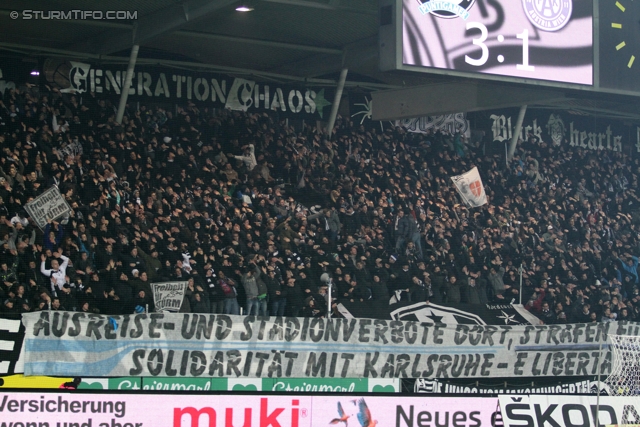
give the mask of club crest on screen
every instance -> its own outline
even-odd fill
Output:
[[[571,0],[521,0],[525,14],[532,25],[543,31],[552,32],[560,30],[570,21],[573,5]]]
[[[469,11],[475,2],[475,0],[417,0],[419,5],[419,9],[423,15],[430,14],[442,18],[450,19],[459,17],[465,20],[469,17]]]

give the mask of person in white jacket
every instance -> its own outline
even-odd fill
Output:
[[[56,292],[57,290],[61,290],[66,281],[66,270],[69,263],[69,258],[65,256],[60,252],[54,252],[53,255],[56,259],[51,260],[51,269],[46,269],[45,266],[47,256],[43,254],[41,256],[41,265],[40,272],[53,280],[51,280],[52,291]],[[62,264],[60,264],[57,258],[59,258],[63,260]]]
[[[238,160],[242,160],[247,170],[250,172],[256,167],[257,161],[255,155],[255,148],[253,144],[249,144],[242,147],[244,155],[240,156],[231,154],[229,154],[229,157],[233,157]]]

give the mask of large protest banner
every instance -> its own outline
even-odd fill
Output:
[[[572,395],[501,395],[499,399],[503,422],[505,427],[543,427],[548,426],[591,426],[636,425],[640,424],[640,400],[637,395],[632,397],[616,396],[601,396],[601,397],[585,395],[580,396]]]
[[[458,324],[473,325],[496,325],[500,324],[511,325],[542,324],[539,320],[520,305],[502,304],[471,305],[459,304],[456,308],[424,303],[403,303],[389,305],[372,305],[368,307],[364,304],[347,304],[352,316],[362,318],[376,315],[378,319],[397,320],[423,322],[437,322],[445,323],[451,327]],[[0,375],[23,373],[23,345],[25,330],[22,324],[20,315],[2,314],[0,318]]]
[[[184,297],[188,282],[184,281],[174,282],[151,283],[154,298],[156,311],[178,312],[180,310]]]
[[[412,427],[440,426],[469,427],[492,427],[498,406],[498,398],[474,397],[463,398],[445,397],[381,397],[356,395],[245,395],[240,399],[233,395],[189,394],[147,394],[29,393],[15,393],[0,393],[0,423],[8,426],[47,425],[72,426],[111,427],[190,427],[199,426],[220,427],[224,426],[297,427],[326,426],[332,424],[345,425]]]
[[[13,315],[4,313],[0,318],[0,375],[19,373],[23,373],[23,366],[22,349],[25,335],[25,331],[19,315]]]
[[[342,319],[296,318],[156,313],[119,316],[88,315],[83,313],[45,311],[22,315],[26,331],[24,375],[95,376],[236,377],[303,378],[309,377],[348,378],[457,378],[563,376],[584,376],[611,372],[612,356],[610,350],[600,351],[599,344],[606,341],[608,334],[639,334],[640,324],[627,322],[553,325],[449,325],[412,321],[395,321],[364,319]]]
[[[25,209],[27,212],[34,220],[40,229],[44,229],[44,228],[49,220],[54,220],[68,213],[71,209],[57,187],[53,186],[32,201],[25,205]]]

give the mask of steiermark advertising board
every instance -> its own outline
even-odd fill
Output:
[[[214,378],[128,377],[118,377],[114,378],[82,378],[77,390],[137,390],[168,391],[176,392],[189,391],[279,392],[338,393],[395,393],[400,391],[400,379],[369,379],[327,378],[309,379],[289,378],[279,379],[275,378],[253,379]],[[70,382],[74,378],[60,377],[11,375],[0,378],[0,388],[13,389],[58,389],[63,383]]]

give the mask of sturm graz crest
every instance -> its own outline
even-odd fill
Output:
[[[437,304],[420,302],[394,309],[390,312],[391,318],[396,320],[413,321],[430,324],[440,324],[455,325],[459,324],[476,325],[486,325],[487,323],[482,317],[476,314],[451,307],[442,306]]]
[[[429,324],[464,325],[503,325],[538,324],[538,319],[521,306],[509,304],[495,304],[477,305],[461,304],[454,308],[433,303],[421,302],[415,303],[407,302],[389,305],[389,318],[394,320],[411,321]]]
[[[438,17],[447,19],[460,17],[465,21],[469,16],[469,11],[475,2],[475,0],[417,0],[419,5],[419,9],[423,15],[430,14]]]

